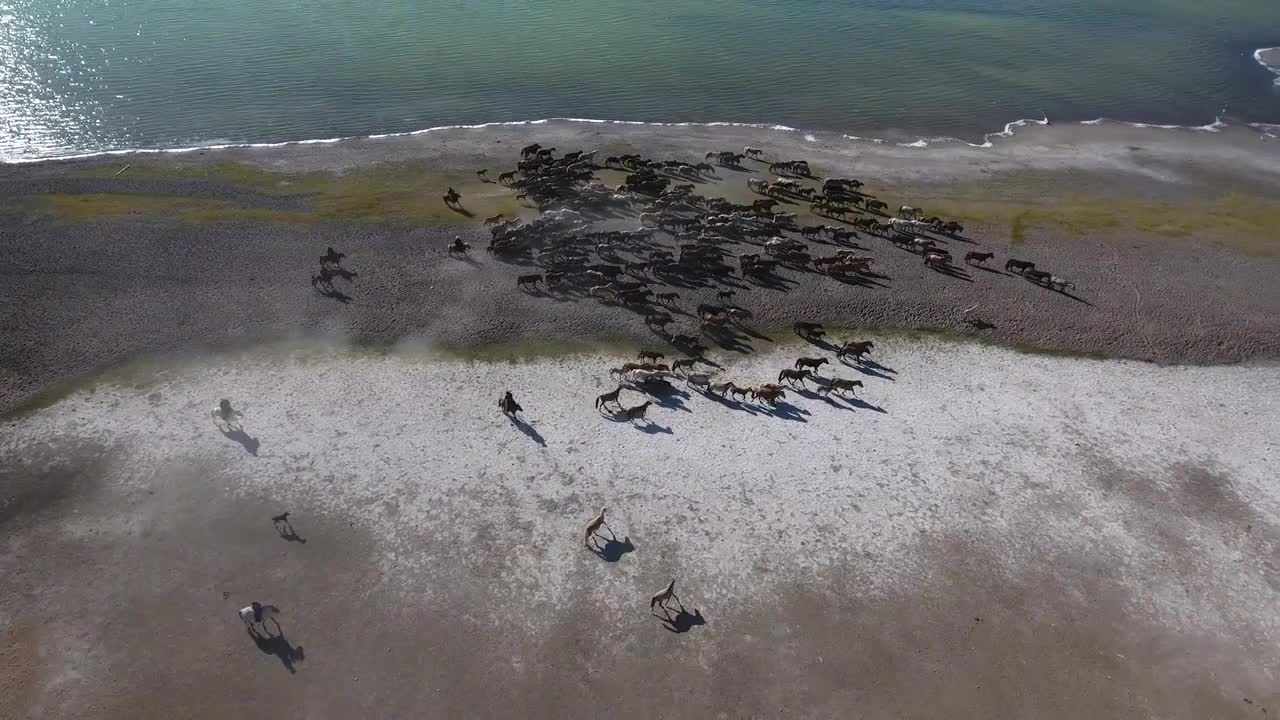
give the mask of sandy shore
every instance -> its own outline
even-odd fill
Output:
[[[963,239],[939,239],[959,255],[972,248],[1033,261],[1077,283],[1069,297],[992,269],[966,268],[963,277],[947,277],[924,268],[919,258],[875,237],[858,240],[876,260],[876,275],[845,282],[799,270],[783,270],[774,285],[738,283],[734,302],[756,313],[751,331],[721,339],[719,352],[769,348],[798,318],[872,330],[921,329],[965,334],[997,343],[1177,363],[1229,363],[1280,359],[1280,241],[1273,235],[1280,191],[1280,148],[1254,132],[1143,129],[1120,125],[1024,127],[986,149],[951,142],[920,149],[819,134],[730,127],[677,127],[552,123],[468,129],[338,143],[92,159],[0,168],[4,293],[11,312],[0,318],[0,410],[17,408],[87,374],[147,355],[207,351],[297,338],[460,347],[621,341],[633,345],[662,344],[634,312],[573,297],[516,292],[514,279],[530,267],[474,252],[470,261],[447,259],[443,244],[459,233],[481,248],[488,241],[479,219],[495,209],[519,210],[511,191],[475,179],[474,170],[508,168],[525,142],[698,160],[708,148],[760,146],[770,157],[807,157],[820,174],[858,176],[893,206],[908,201],[966,221]],[[307,284],[318,254],[329,245],[345,250],[358,279],[344,287],[349,305],[320,296]],[[750,163],[746,172],[723,171],[698,191],[746,201],[746,178],[762,176],[765,166]],[[470,218],[444,210],[436,194],[457,183],[474,213]],[[686,311],[721,288],[658,288],[681,291]],[[677,332],[696,332],[692,319],[681,315]],[[633,227],[624,217],[611,226]]]
[[[854,404],[793,393],[777,411],[713,399],[679,387],[654,407],[648,426],[617,423],[590,410],[595,395],[612,387],[604,370],[625,358],[594,355],[512,364],[447,360],[411,353],[370,356],[320,350],[283,356],[254,352],[165,367],[78,392],[0,430],[0,574],[0,680],[6,717],[501,717],[517,706],[530,717],[1040,717],[1208,718],[1277,713],[1280,499],[1273,478],[1280,375],[1276,368],[1187,367],[1036,357],[988,347],[888,340],[876,347],[877,368],[823,368],[867,385]],[[674,635],[647,612],[646,599],[674,576],[685,607],[706,623]],[[635,547],[609,563],[582,549],[581,526],[604,504],[613,529]],[[234,611],[254,599],[278,604],[286,643],[254,645]],[[771,380],[799,348],[732,360],[722,376],[746,384]],[[243,406],[242,434],[219,434],[208,409],[222,395]],[[505,387],[526,407],[525,425],[511,425],[492,406]],[[268,518],[287,509],[301,543],[279,538]]]

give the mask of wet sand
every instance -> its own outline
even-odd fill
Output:
[[[960,334],[1002,344],[1176,363],[1260,362],[1280,358],[1279,240],[1258,214],[1243,228],[1232,213],[1242,196],[1261,213],[1280,195],[1277,145],[1254,132],[1141,129],[1121,125],[1026,127],[984,149],[951,142],[920,149],[819,134],[752,129],[551,123],[442,131],[417,136],[164,155],[110,157],[0,168],[0,194],[8,200],[0,238],[7,301],[14,311],[0,318],[0,408],[13,410],[93,373],[143,356],[206,352],[256,343],[305,338],[380,344],[404,342],[468,349],[482,346],[584,344],[605,341],[662,345],[635,313],[580,298],[517,293],[514,276],[530,268],[479,252],[488,239],[479,221],[488,207],[515,207],[511,191],[475,180],[474,170],[512,167],[520,146],[537,140],[545,145],[698,160],[706,150],[758,145],[771,157],[806,157],[820,174],[857,176],[893,206],[947,197],[948,207],[998,211],[1001,203],[1060,196],[1083,220],[1023,228],[1021,216],[969,223],[961,240],[940,238],[958,257],[972,248],[996,253],[993,268],[962,268],[964,277],[946,277],[923,267],[920,258],[870,236],[858,240],[876,260],[876,275],[847,282],[786,269],[772,286],[738,283],[734,302],[756,313],[753,331],[724,339],[718,352],[768,348],[772,337],[800,318],[877,331],[916,329]],[[312,197],[280,189],[320,171],[352,179],[377,168],[461,185],[475,217],[448,213],[435,224],[380,224],[376,210],[349,220],[278,222],[305,212]],[[1174,208],[1212,198],[1223,219],[1171,234],[1157,215],[1135,231],[1113,223],[1133,202]],[[341,287],[350,304],[317,295],[307,282],[320,252],[331,245],[346,252],[358,279]],[[108,216],[60,215],[39,204],[50,196],[61,201],[196,202],[215,219],[188,219],[170,205],[141,205]],[[1060,294],[998,271],[1008,257],[1027,259],[1073,280],[1078,290]],[[721,171],[698,191],[746,200],[745,178],[765,176],[765,164],[748,162],[746,172]],[[457,233],[477,247],[468,261],[447,258],[443,246]],[[715,298],[715,288],[656,288],[681,291],[684,308]],[[288,175],[221,174],[229,163]],[[695,331],[690,318],[681,315],[677,332]],[[440,199],[424,193],[420,203],[433,209]],[[1197,221],[1193,213],[1169,220],[1175,224]],[[619,217],[611,226],[632,227],[635,221]]]
[[[823,366],[824,374],[861,378],[866,386],[853,402],[792,392],[777,409],[713,398],[678,384],[635,426],[592,411],[594,396],[613,387],[605,371],[626,357],[593,355],[517,363],[464,362],[408,352],[377,356],[320,350],[282,355],[254,352],[153,369],[122,384],[104,383],[0,428],[0,484],[9,499],[0,514],[0,565],[9,591],[0,596],[0,687],[6,688],[5,717],[502,717],[518,706],[527,717],[1006,717],[1247,718],[1280,712],[1277,673],[1280,507],[1273,475],[1280,377],[1275,368],[1184,367],[1029,356],[995,348],[900,340],[877,345],[874,366]],[[721,376],[744,385],[768,381],[797,354],[825,354],[818,348],[794,346],[728,363]],[[254,641],[234,613],[254,599],[279,605],[284,640]],[[673,578],[688,614],[671,628],[649,614],[647,598]],[[582,526],[604,505],[618,542],[603,559],[582,547]],[[237,432],[219,432],[208,411],[220,396],[231,396],[243,412]],[[493,406],[508,387],[526,409],[521,423],[510,423]],[[281,538],[269,518],[288,510],[296,538]]]

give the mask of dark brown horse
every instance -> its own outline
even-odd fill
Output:
[[[852,341],[846,343],[837,350],[837,357],[842,359],[851,355],[860,361],[862,356],[869,353],[874,346],[874,341]]]
[[[1036,266],[1034,262],[1017,260],[1011,258],[1006,262],[1005,269],[1006,271],[1015,272],[1021,274],[1029,270],[1034,270]]]
[[[648,408],[653,403],[650,401],[646,401],[640,405],[633,407],[623,409],[623,414],[628,421],[634,421],[638,419],[644,419]]]
[[[511,392],[507,391],[498,403],[500,410],[505,414],[509,416],[514,417],[517,413],[522,412],[522,407],[515,401]]]
[[[600,409],[610,403],[619,404],[619,398],[622,387],[620,384],[614,391],[609,392],[599,395],[595,402],[596,409]]]
[[[793,328],[796,334],[803,338],[819,338],[825,335],[824,327],[819,323],[801,321],[794,324]]]
[[[836,378],[825,384],[817,391],[821,394],[827,394],[835,392],[843,397],[845,391],[854,392],[854,388],[863,387],[863,383],[859,380],[852,380]]]
[[[800,369],[808,368],[817,369],[830,361],[826,358],[815,358],[801,357],[796,360],[793,368]]]
[[[779,372],[778,381],[780,383],[785,381],[793,385],[798,380],[803,387],[806,380],[813,379],[813,374],[807,370],[802,370],[784,369]]]
[[[987,252],[970,251],[964,257],[964,263],[969,264],[975,262],[980,265],[993,258],[995,253]]]

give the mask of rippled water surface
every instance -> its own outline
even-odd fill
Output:
[[[0,0],[0,158],[15,159],[112,149],[236,142],[265,142],[404,131],[439,125],[561,116],[640,120],[769,122],[846,132],[975,137],[1020,116],[1083,120],[1100,116],[1157,123],[1204,124],[1225,108],[1229,116],[1247,121],[1280,122],[1280,87],[1252,55],[1257,48],[1280,45],[1280,2],[1269,0],[745,0],[284,0]]]

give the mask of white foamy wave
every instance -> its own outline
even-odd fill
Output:
[[[372,140],[415,136],[444,131],[479,130],[501,127],[539,126],[554,122],[608,125],[663,127],[728,127],[754,129],[788,133],[799,132],[796,128],[776,123],[753,123],[718,121],[710,122],[663,122],[586,118],[554,117],[538,119],[435,126],[412,131],[273,142],[216,142],[188,147],[116,149],[56,156],[29,158],[8,158],[0,160],[1,164],[22,164],[112,156],[160,154],[181,154],[211,150],[277,148],[297,145],[332,144],[347,141]],[[898,142],[897,146],[907,148],[926,148],[934,144],[957,143],[976,148],[992,148],[994,139],[1012,137],[1017,128],[1029,125],[1051,125],[1047,116],[1041,119],[1020,119],[1007,123],[1001,131],[984,134],[983,142],[977,143],[950,136],[920,138],[911,142]],[[1133,127],[1144,128],[1217,132],[1228,125],[1218,116],[1212,123],[1201,126],[1160,125],[1134,122],[1112,121],[1104,118],[1082,121],[1082,125],[1099,125],[1109,122],[1119,122]],[[846,140],[884,144],[886,139],[845,134],[839,135]],[[1269,135],[1280,127],[1256,123],[1249,126],[1259,129],[1270,128]],[[804,140],[816,142],[816,135],[805,133]]]
[[[1257,130],[1267,137],[1272,138],[1280,138],[1280,124],[1262,123],[1252,123],[1248,126]]]
[[[1216,116],[1212,122],[1204,125],[1194,126],[1171,124],[1158,124],[1112,120],[1107,118],[1097,118],[1092,120],[1082,121],[1078,124],[1095,126],[1107,123],[1112,123],[1144,129],[1180,130],[1217,133],[1229,126],[1221,116]]]
[[[1269,53],[1277,57],[1272,59],[1275,62],[1280,59],[1280,47],[1270,47],[1257,49],[1253,54],[1255,61],[1277,76],[1273,83],[1280,87],[1280,64],[1269,64],[1265,56]]]
[[[925,148],[932,144],[943,143],[960,143],[976,148],[989,148],[994,146],[993,138],[1007,138],[1013,136],[1016,128],[1028,125],[1048,126],[1050,122],[1047,115],[1041,119],[1020,119],[1007,123],[1001,131],[988,133],[985,134],[981,143],[975,143],[952,137],[943,137],[921,138],[909,143],[897,143],[898,147],[911,148]]]

